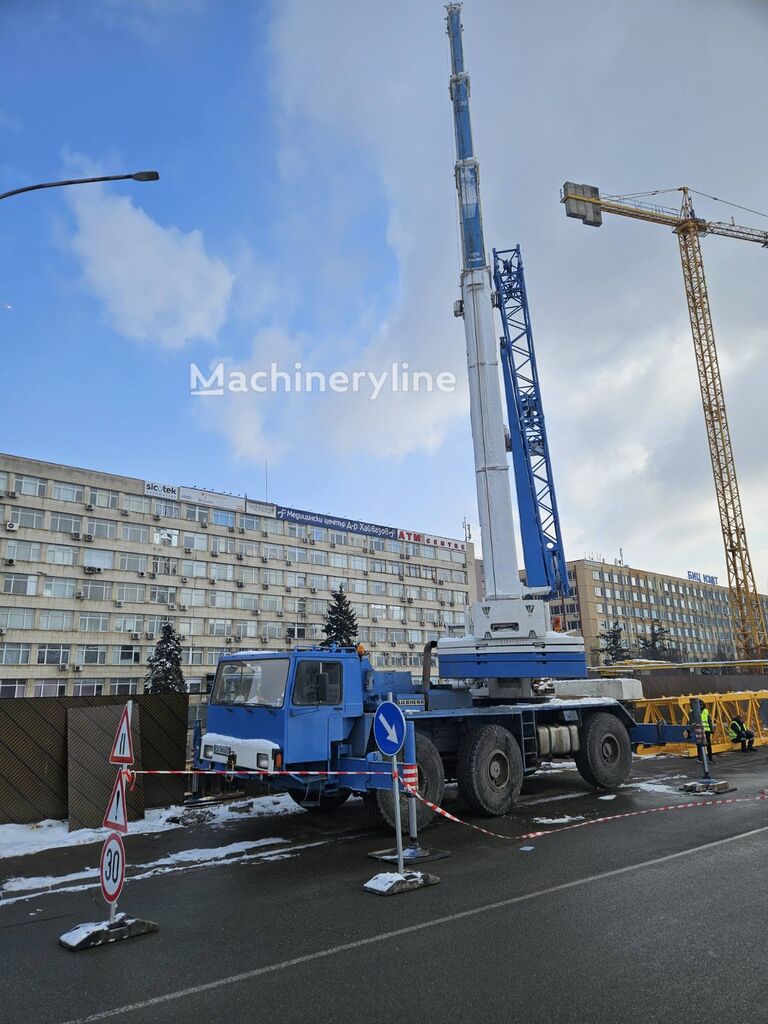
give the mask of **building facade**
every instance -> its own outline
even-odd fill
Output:
[[[476,593],[472,543],[280,506],[243,497],[124,477],[0,454],[0,697],[139,693],[163,623],[170,620],[183,638],[184,672],[191,692],[200,692],[222,653],[255,648],[274,650],[323,640],[322,626],[331,591],[340,587],[347,593],[359,623],[359,635],[377,668],[408,669],[419,675],[424,643],[464,624],[464,608]]]
[[[622,629],[622,639],[636,652],[642,639],[650,635],[652,623],[665,628],[669,645],[678,651],[685,661],[731,660],[736,656],[734,631],[730,611],[727,587],[721,586],[716,578],[692,572],[685,578],[588,559],[568,561],[569,580],[574,594],[562,602],[552,602],[551,610],[563,630],[575,630],[583,634],[589,665],[600,664],[600,634],[618,622]],[[768,616],[768,597],[761,595],[764,611]]]

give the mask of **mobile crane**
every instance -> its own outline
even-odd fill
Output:
[[[683,739],[681,726],[637,725],[622,702],[605,698],[543,699],[532,696],[531,681],[540,677],[582,678],[587,674],[583,638],[551,630],[547,598],[568,587],[519,249],[494,254],[494,290],[483,237],[478,164],[474,154],[469,114],[469,77],[464,68],[460,3],[446,6],[452,68],[450,83],[457,151],[455,170],[462,238],[461,297],[453,311],[464,319],[477,493],[486,579],[485,596],[467,609],[464,636],[442,637],[425,645],[421,682],[415,685],[410,673],[376,671],[362,651],[332,646],[276,651],[245,651],[221,656],[208,709],[207,731],[201,739],[197,766],[262,771],[271,789],[288,791],[299,804],[332,812],[355,791],[378,821],[395,823],[391,768],[376,749],[371,727],[377,706],[391,694],[414,725],[419,792],[432,804],[440,804],[446,779],[456,780],[467,803],[477,814],[503,815],[513,806],[526,776],[535,772],[543,759],[573,756],[584,780],[599,788],[616,788],[628,777],[633,743],[654,744]],[[528,579],[524,587],[518,570],[507,452],[513,457]],[[493,305],[502,313],[501,353],[509,417],[509,440],[505,437]],[[434,812],[419,803],[419,827],[426,825]],[[438,682],[431,681],[432,653],[437,657]],[[308,781],[301,772],[330,773]]]

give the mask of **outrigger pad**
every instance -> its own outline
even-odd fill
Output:
[[[114,922],[105,921],[78,925],[59,937],[59,941],[62,946],[71,951],[78,951],[158,931],[159,925],[151,921],[130,917],[123,913],[117,913]]]
[[[425,872],[413,871],[406,871],[403,875],[397,872],[391,873],[380,873],[364,884],[364,890],[383,896],[392,895],[436,884],[440,881],[438,877]]]

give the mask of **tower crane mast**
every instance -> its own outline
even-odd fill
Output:
[[[567,216],[576,218],[591,226],[601,226],[603,212],[668,226],[678,237],[688,309],[724,546],[738,658],[750,659],[768,657],[768,634],[749,552],[707,288],[700,242],[702,236],[712,234],[755,242],[768,248],[768,232],[723,222],[711,222],[696,217],[689,187],[681,187],[682,203],[679,211],[618,196],[601,197],[597,187],[566,182],[561,193]]]

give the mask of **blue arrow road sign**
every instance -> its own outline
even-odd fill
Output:
[[[374,736],[378,747],[382,754],[389,756],[395,756],[400,749],[404,741],[406,729],[406,723],[402,712],[398,705],[391,701],[386,701],[379,706],[374,717]]]

